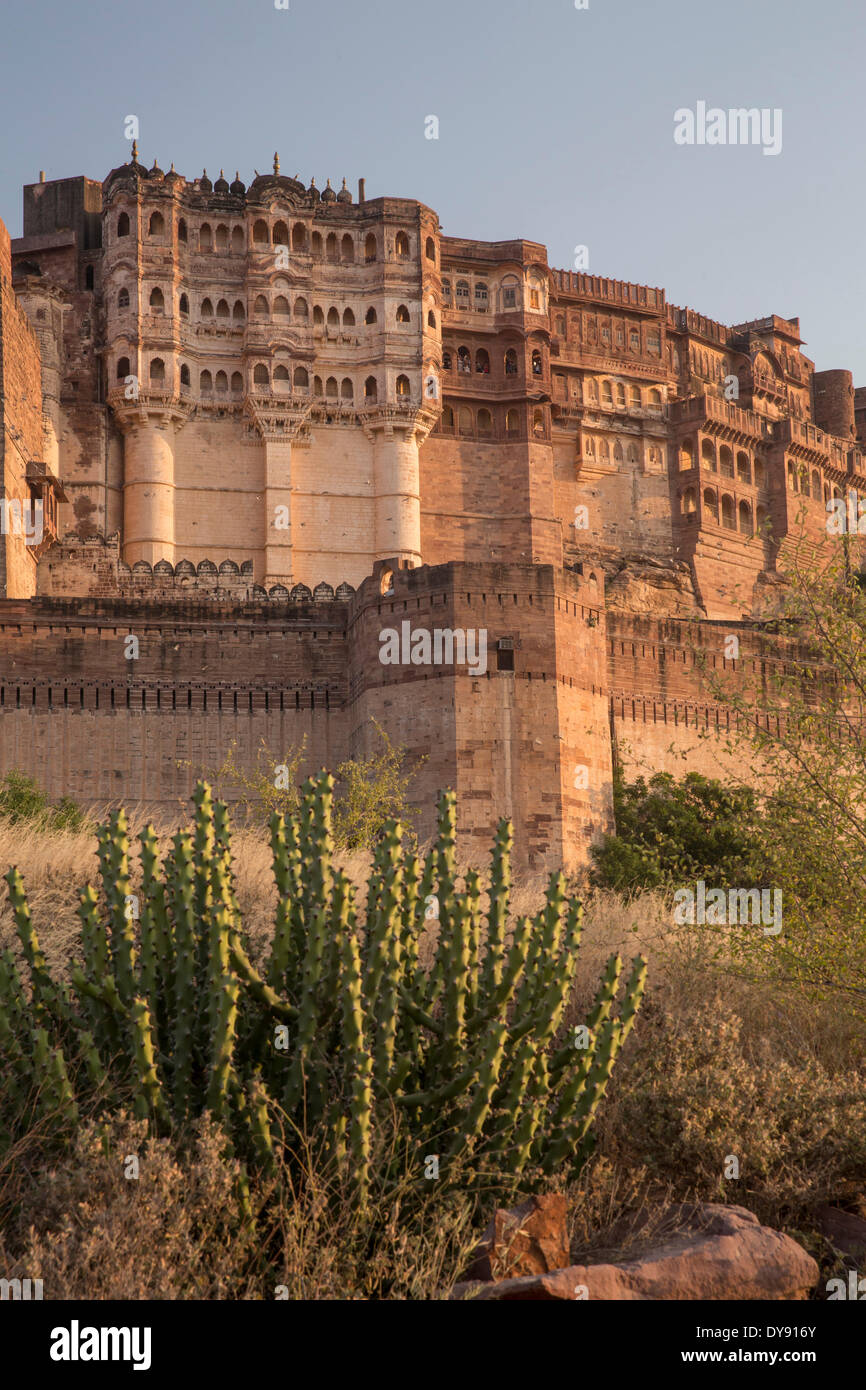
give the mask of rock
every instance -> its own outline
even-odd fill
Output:
[[[464,1281],[453,1289],[452,1298],[506,1301],[583,1299],[635,1301],[730,1300],[792,1300],[805,1298],[820,1276],[817,1264],[795,1241],[778,1231],[760,1226],[753,1214],[742,1208],[710,1204],[684,1205],[665,1213],[667,1224],[676,1219],[680,1229],[621,1262],[577,1265],[486,1283]]]
[[[817,1213],[817,1227],[837,1250],[844,1254],[860,1259],[866,1258],[866,1220],[856,1215],[835,1207],[823,1206]]]
[[[481,1238],[466,1276],[467,1280],[500,1280],[547,1273],[567,1266],[570,1258],[567,1224],[567,1203],[563,1194],[546,1194],[531,1197],[511,1210],[498,1209]]]

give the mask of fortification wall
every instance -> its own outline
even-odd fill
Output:
[[[20,508],[30,504],[30,490],[26,479],[30,460],[41,460],[43,451],[43,432],[40,353],[37,339],[13,291],[11,276],[11,242],[5,225],[0,220],[0,477],[2,498],[8,504],[17,506],[20,524],[16,532],[14,522],[5,522],[0,530],[0,595],[30,595],[35,589],[36,548],[27,544]]]

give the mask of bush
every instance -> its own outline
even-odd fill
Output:
[[[77,830],[85,827],[87,823],[86,815],[75,802],[65,796],[56,804],[50,803],[46,793],[40,789],[35,781],[16,769],[5,775],[0,783],[0,814],[13,823],[28,823],[39,829],[50,830]]]
[[[675,887],[702,879],[709,888],[762,884],[765,873],[760,847],[760,818],[754,793],[747,788],[732,788],[696,773],[689,773],[678,783],[670,773],[657,773],[647,782],[641,777],[630,783],[617,776],[614,782],[615,834],[607,834],[591,851],[594,863],[590,878],[592,885],[621,890]]]

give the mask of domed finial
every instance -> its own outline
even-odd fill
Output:
[[[137,140],[133,140],[132,149],[132,161],[130,162],[137,163],[138,161],[138,149]]]
[[[170,168],[170,173],[175,173],[175,167],[173,162],[172,161]]]
[[[279,175],[280,169],[279,155],[275,151],[274,158],[274,163],[273,167],[274,175]]]
[[[222,168],[220,170],[220,179],[224,179],[224,172]]]

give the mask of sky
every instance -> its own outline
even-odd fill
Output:
[[[21,185],[80,174],[101,179],[130,157],[125,117],[140,121],[139,159],[192,177],[268,170],[278,149],[283,173],[339,188],[344,175],[355,195],[362,175],[368,196],[413,196],[435,209],[447,234],[493,240],[523,237],[546,244],[551,266],[575,268],[575,247],[586,246],[589,272],[666,288],[668,300],[729,324],[773,314],[799,318],[806,351],[820,370],[847,367],[866,386],[863,258],[866,23],[864,0],[615,0],[557,0],[238,0],[83,0],[0,1],[0,215],[14,237],[21,234]],[[761,144],[677,144],[675,112],[745,107],[780,113],[781,151],[766,155]]]

